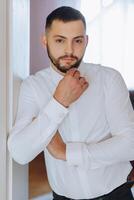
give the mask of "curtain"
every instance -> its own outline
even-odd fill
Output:
[[[134,0],[81,0],[81,4],[80,9],[86,18],[87,24],[87,33],[89,37],[89,41],[86,52],[84,58],[85,62],[97,63],[117,69],[122,75],[129,89],[134,89]]]

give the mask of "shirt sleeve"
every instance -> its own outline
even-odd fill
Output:
[[[30,85],[29,81],[25,80],[21,85],[19,98],[17,115],[16,119],[15,124],[10,132],[8,140],[8,148],[11,154],[15,161],[21,164],[25,164],[32,160],[33,159],[42,151],[43,151],[46,146],[50,141],[57,130],[60,124],[68,113],[68,109],[63,106],[59,103],[52,97],[48,103],[39,111],[39,109],[37,103],[36,103],[34,94],[33,89]]]
[[[121,162],[126,162],[134,159],[134,112],[130,100],[128,91],[123,79],[119,73],[115,71],[114,76],[106,81],[104,88],[105,94],[105,103],[106,115],[109,126],[111,133],[111,138],[105,140],[97,143],[92,144],[82,143],[67,143],[67,149],[66,153],[67,161],[69,165],[73,165],[88,169],[94,169]]]

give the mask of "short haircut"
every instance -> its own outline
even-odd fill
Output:
[[[72,21],[81,20],[83,23],[86,30],[86,23],[85,18],[80,11],[77,10],[71,7],[65,6],[61,6],[63,7],[60,7],[52,11],[47,17],[46,21],[45,30],[49,30],[47,29],[51,28],[51,26],[54,20],[59,20],[64,22],[68,22]]]

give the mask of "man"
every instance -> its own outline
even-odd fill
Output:
[[[132,182],[126,180],[132,168],[129,160],[134,160],[134,113],[129,98],[129,94],[122,78],[118,72],[110,68],[104,67],[99,65],[82,63],[82,59],[88,42],[88,38],[86,34],[86,24],[83,15],[78,11],[70,7],[60,7],[49,14],[46,21],[45,34],[43,40],[44,45],[46,46],[51,63],[50,67],[43,70],[34,75],[29,77],[22,83],[20,91],[18,110],[16,121],[8,140],[8,146],[12,156],[18,163],[23,164],[28,163],[42,151],[44,151],[45,155],[48,178],[53,191],[54,200],[74,199],[115,200],[129,200],[133,199],[131,191]]]

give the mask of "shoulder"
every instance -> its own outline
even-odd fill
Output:
[[[39,71],[34,74],[29,76],[25,79],[23,80],[22,85],[28,85],[26,86],[30,85],[35,84],[40,84],[44,81],[48,79],[50,76],[50,68],[46,68],[44,69]]]
[[[104,79],[108,80],[112,79],[110,80],[117,78],[121,78],[121,76],[120,72],[119,72],[115,69],[110,67],[99,65],[101,64],[86,63],[82,63],[81,69],[82,73],[87,74],[88,76],[88,74],[92,77],[96,77],[98,76],[103,78]]]

